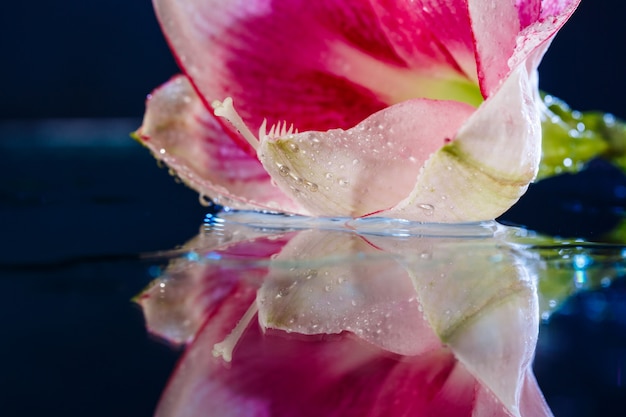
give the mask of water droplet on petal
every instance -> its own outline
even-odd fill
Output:
[[[290,172],[290,171],[289,167],[279,163],[277,163],[278,171],[279,169],[279,174],[284,177],[288,176]]]
[[[430,204],[426,204],[423,203],[418,205],[418,207],[424,211],[427,216],[429,216],[433,215],[434,211],[434,206]]]
[[[314,183],[307,181],[306,183],[305,181],[305,186],[309,191],[313,192],[317,192],[318,190],[318,185]]]

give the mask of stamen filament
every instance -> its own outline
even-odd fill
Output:
[[[232,355],[234,348],[251,321],[255,316],[258,310],[256,299],[248,309],[228,336],[222,341],[214,345],[212,353],[215,358],[220,356],[227,362],[232,362]]]
[[[252,147],[256,151],[259,145],[259,141],[248,128],[236,111],[233,105],[233,101],[231,97],[227,97],[223,102],[215,101],[211,104],[214,110],[214,114],[219,117],[221,117],[229,121],[246,140]]]

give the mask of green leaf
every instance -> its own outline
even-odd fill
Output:
[[[589,161],[595,158],[604,158],[626,172],[626,124],[609,113],[595,112],[582,112],[571,109],[567,104],[551,95],[544,95],[543,99],[545,106],[542,116],[542,131],[543,135],[542,156],[537,180],[564,173],[576,173],[582,170]]]

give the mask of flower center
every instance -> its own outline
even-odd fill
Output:
[[[371,91],[391,105],[411,99],[420,98],[458,101],[477,107],[484,101],[478,84],[453,68],[438,64],[433,64],[420,70],[412,68],[399,67],[379,60],[341,41],[337,41],[328,46],[331,52],[328,57],[326,63],[327,67],[334,75],[345,78]]]

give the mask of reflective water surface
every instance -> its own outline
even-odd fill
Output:
[[[552,415],[531,370],[541,321],[548,322],[552,313],[576,291],[607,287],[624,271],[624,247],[554,239],[494,222],[454,225],[421,224],[395,220],[318,219],[227,210],[217,215],[208,215],[200,233],[183,247],[159,256],[169,257],[169,264],[137,299],[144,311],[149,331],[169,342],[186,348],[156,411],[158,416],[199,415],[337,416],[436,415]]]
[[[622,375],[626,356],[626,286],[623,249],[624,175],[598,162],[577,177],[559,177],[536,184],[515,208],[496,223],[450,227],[326,219],[317,223],[301,218],[275,218],[229,213],[206,217],[210,209],[199,205],[196,194],[177,183],[138,146],[126,140],[83,142],[86,132],[56,132],[54,140],[29,141],[2,130],[0,146],[5,158],[0,167],[0,211],[3,216],[0,279],[5,296],[0,311],[4,317],[0,398],[4,415],[135,416],[194,414],[194,404],[223,414],[218,406],[243,412],[272,409],[273,415],[287,415],[297,408],[315,415],[383,414],[384,410],[410,415],[418,410],[452,410],[462,415],[478,405],[512,413],[530,404],[543,412],[539,389],[555,416],[620,416],[626,404]],[[212,392],[220,404],[208,404],[201,392]],[[65,136],[81,138],[68,144]],[[519,230],[501,224],[524,225]]]

